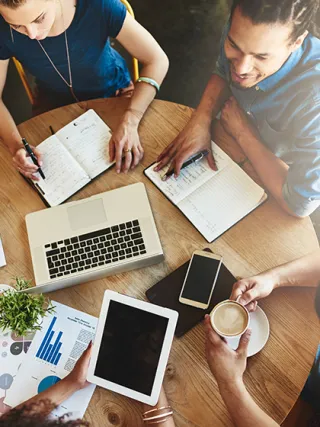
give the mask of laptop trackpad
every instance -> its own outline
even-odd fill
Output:
[[[91,227],[98,224],[105,223],[107,220],[106,214],[103,203],[103,198],[99,199],[96,199],[78,204],[74,206],[67,208],[67,210],[70,226],[72,230],[76,230]]]

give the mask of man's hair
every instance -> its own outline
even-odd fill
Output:
[[[45,400],[34,404],[27,405],[17,409],[13,409],[0,417],[0,427],[89,427],[88,423],[81,420],[66,420],[65,416],[49,420],[45,414],[50,413],[54,408],[50,401]]]
[[[310,31],[313,35],[319,35],[317,24],[320,18],[319,13],[319,0],[233,0],[231,16],[238,5],[243,15],[251,19],[254,24],[277,24],[292,25],[291,41],[294,41],[306,31]]]

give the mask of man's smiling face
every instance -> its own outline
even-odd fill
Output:
[[[234,11],[231,22],[231,26],[224,45],[225,53],[230,65],[231,77],[233,83],[237,86],[244,89],[252,87],[261,81],[265,79],[279,70],[293,51],[300,47],[305,37],[305,35],[299,37],[295,42],[290,39],[292,31],[292,24],[285,25],[280,23],[270,24],[254,24],[249,17],[242,15],[241,10],[238,6]]]

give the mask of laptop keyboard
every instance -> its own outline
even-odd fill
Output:
[[[87,270],[126,259],[135,257],[146,252],[145,246],[138,219],[100,230],[45,245],[45,249],[50,278],[62,277],[77,272]]]

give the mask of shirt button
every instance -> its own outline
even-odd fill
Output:
[[[255,87],[256,91],[260,91],[258,90],[260,89],[258,85]]]
[[[247,111],[247,115],[251,116],[251,112],[249,111]]]

